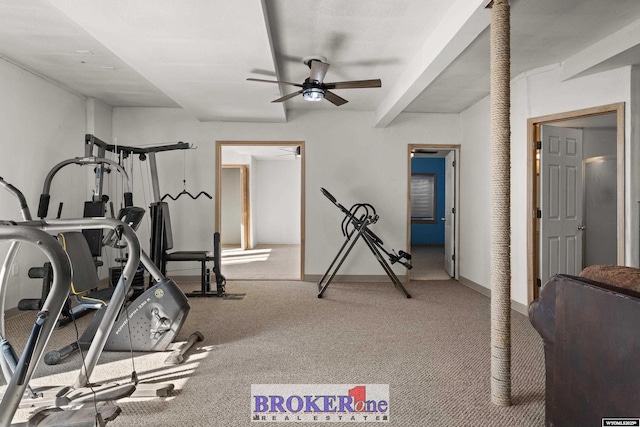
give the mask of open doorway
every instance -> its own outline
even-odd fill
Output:
[[[304,142],[251,142],[217,141],[216,146],[216,230],[220,231],[222,251],[222,272],[228,280],[301,280],[303,276],[304,254]]]
[[[530,205],[534,214],[529,226],[528,243],[529,301],[537,298],[539,287],[555,274],[578,274],[585,267],[596,264],[624,264],[624,103],[529,119],[528,123],[529,137]]]
[[[459,161],[459,145],[433,145],[411,144],[408,148],[408,216],[407,223],[408,247],[412,256],[412,269],[407,272],[408,280],[446,280],[458,277],[459,268],[456,258],[458,243],[458,214],[456,210],[458,205]]]

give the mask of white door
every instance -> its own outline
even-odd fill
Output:
[[[539,200],[540,204],[540,280],[544,283],[555,274],[564,274],[577,275],[582,269],[583,257],[582,250],[583,229],[583,176],[582,131],[578,129],[560,128],[546,125],[541,127],[540,172]]]
[[[445,270],[450,277],[455,277],[455,175],[455,151],[451,149],[445,158],[445,202],[444,235],[444,266]]]

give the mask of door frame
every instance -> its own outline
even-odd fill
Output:
[[[537,155],[537,143],[539,136],[540,125],[551,125],[555,122],[614,113],[616,114],[617,176],[617,263],[623,266],[625,256],[624,252],[625,236],[625,185],[624,181],[625,171],[625,126],[625,103],[621,102],[612,104],[531,118],[527,119],[527,191],[530,196],[527,201],[527,210],[530,214],[530,219],[527,223],[527,284],[528,304],[538,297],[539,263],[539,233],[537,213],[539,196],[538,166]]]
[[[300,179],[301,186],[300,203],[300,262],[299,269],[300,275],[299,280],[303,280],[304,276],[305,254],[305,157],[305,146],[304,141],[216,141],[215,180],[215,230],[219,232],[221,228],[221,196],[222,184],[222,148],[225,146],[269,146],[300,147],[301,174]],[[248,174],[251,171],[247,170]]]
[[[454,224],[453,253],[455,254],[454,275],[454,279],[458,280],[460,267],[459,265],[460,217],[460,176],[461,154],[461,144],[408,144],[407,157],[407,247],[410,252],[411,245],[411,167],[412,151],[418,149],[422,149],[444,151],[455,151],[456,155],[454,177],[455,177],[454,194],[454,206],[455,210],[454,219]],[[411,281],[411,271],[409,268],[406,275],[406,281]]]

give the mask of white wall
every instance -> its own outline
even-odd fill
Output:
[[[616,157],[617,153],[616,149],[617,147],[617,137],[615,129],[583,129],[583,157],[586,159],[597,156],[612,156]]]
[[[64,159],[83,155],[85,127],[85,100],[10,63],[0,60],[0,103],[2,110],[0,117],[0,176],[24,192],[33,217],[37,214],[37,206],[46,174],[56,164]],[[59,201],[64,202],[64,212],[65,216],[82,216],[82,202],[87,196],[87,184],[85,175],[71,168],[67,171],[63,169],[56,177],[51,190],[51,202],[49,218],[55,216]],[[12,278],[6,305],[6,309],[16,307],[18,299],[39,297],[41,290],[41,281],[27,278],[28,267],[41,265],[46,259],[37,248],[28,245],[23,245],[18,257],[19,275]],[[0,218],[8,220],[21,220],[17,200],[0,187]],[[9,244],[3,241],[0,245],[0,259],[4,259]]]
[[[490,287],[490,262],[491,216],[490,203],[491,199],[490,184],[490,167],[491,161],[489,129],[489,98],[487,97],[460,114],[461,131],[460,168],[460,203],[459,210],[460,232],[460,245],[458,257],[460,276],[483,286]]]
[[[255,166],[251,171],[255,177],[255,184],[251,190],[255,197],[255,203],[251,205],[254,216],[253,227],[256,234],[256,244],[300,244],[301,170],[301,159],[294,160],[259,160],[255,162]]]
[[[453,144],[459,141],[459,120],[456,114],[403,114],[385,129],[373,128],[373,114],[342,110],[291,112],[288,123],[263,123],[199,122],[180,109],[115,108],[113,115],[113,135],[121,144],[147,144],[181,140],[198,145],[197,153],[187,157],[187,169],[191,186],[213,192],[215,188],[214,165],[216,140],[232,141],[305,141],[306,171],[305,209],[306,233],[305,240],[306,252],[305,273],[309,275],[322,275],[344,240],[340,231],[341,213],[320,193],[320,187],[325,187],[344,205],[348,207],[357,202],[367,202],[375,206],[381,219],[372,228],[383,240],[387,249],[406,249],[407,169],[407,144]],[[176,249],[181,249],[180,245],[188,243],[190,247],[210,245],[208,236],[214,232],[214,204],[190,213],[197,218],[182,225],[173,227]],[[340,274],[368,275],[385,274],[365,245],[358,245],[341,270]],[[171,153],[164,153],[158,156],[161,188],[181,183],[182,168],[181,157]],[[393,266],[397,274],[405,274],[404,268]],[[187,234],[193,237],[178,243],[178,238]],[[172,209],[172,219],[176,217]]]
[[[288,123],[201,123],[178,109],[111,108],[99,103],[94,104],[95,129],[101,139],[131,145],[186,141],[198,146],[197,151],[160,153],[158,159],[161,194],[181,192],[183,176],[191,193],[203,190],[213,195],[215,190],[215,140],[260,141],[306,141],[306,237],[306,275],[323,274],[342,242],[339,226],[342,216],[323,196],[318,189],[325,186],[345,207],[357,202],[368,202],[375,206],[381,220],[372,228],[385,242],[385,248],[406,249],[407,144],[460,144],[461,197],[460,208],[461,242],[459,257],[461,276],[489,288],[490,203],[489,105],[487,97],[460,114],[402,114],[385,129],[373,128],[373,115],[345,110],[292,112]],[[626,257],[628,265],[638,265],[637,217],[639,148],[640,73],[637,69],[624,68],[562,82],[558,67],[549,67],[519,75],[512,83],[512,251],[513,300],[527,304],[527,206],[527,118],[625,101],[625,146],[627,161],[625,173]],[[0,62],[0,100],[8,107],[0,119],[0,136],[3,148],[12,154],[0,158],[0,175],[22,189],[35,212],[45,173],[58,161],[83,154],[83,139],[87,129],[85,100],[6,62]],[[175,249],[210,249],[214,225],[214,200],[202,199],[172,203]],[[83,201],[89,197],[90,177],[78,178],[78,171],[60,172],[52,188],[52,210],[63,200],[65,217],[81,216]],[[359,246],[342,269],[341,274],[366,275],[382,271],[366,248]],[[146,163],[136,161],[134,181],[134,203],[146,207],[151,200]],[[0,208],[4,219],[17,219],[18,213],[8,192]],[[34,293],[33,281],[25,279],[31,285],[10,291],[9,304]],[[148,246],[148,225],[140,229],[142,247]],[[19,260],[22,269],[18,280],[24,280],[27,266],[36,262]],[[405,274],[401,267],[393,266],[397,274]]]
[[[241,227],[242,223],[241,206],[241,176],[239,168],[223,168],[221,171],[222,179],[221,192],[221,201],[222,205],[221,210],[221,225],[220,236],[222,244],[228,244],[241,245]]]
[[[300,159],[274,160],[257,160],[253,156],[223,149],[223,164],[243,164],[247,166],[249,179],[250,231],[249,241],[250,247],[260,244],[300,244],[301,164]],[[240,244],[240,228],[226,231],[225,218],[230,209],[235,215],[236,205],[227,206],[227,202],[223,200],[222,211],[223,217],[221,234],[222,242],[226,244]],[[232,202],[238,204],[239,199]],[[237,224],[241,224],[238,216]],[[223,195],[227,193],[223,190]]]
[[[618,69],[566,81],[560,81],[560,68],[543,69],[538,73],[533,72],[522,76],[514,82],[512,97],[512,146],[519,147],[512,155],[512,167],[514,178],[512,192],[514,196],[512,204],[518,206],[518,211],[512,211],[512,225],[513,241],[526,243],[526,223],[528,219],[526,209],[526,153],[527,137],[526,122],[527,118],[588,108],[621,102],[628,104],[630,97],[630,68]],[[518,247],[518,252],[514,254],[514,299],[523,303],[527,301],[526,287],[519,285],[526,282],[526,255],[525,248]],[[633,222],[637,223],[627,202],[626,214],[625,251],[628,257],[633,247],[637,247],[637,236],[630,233]],[[627,110],[625,145],[626,156],[632,156],[637,149],[637,144],[631,143],[629,122]],[[626,199],[628,200],[631,193],[636,185],[629,181],[629,168],[625,173]],[[632,167],[637,168],[637,163]]]
[[[159,153],[158,162],[161,194],[181,192],[183,176],[191,193],[203,190],[214,195],[215,140],[258,141],[306,141],[306,214],[306,275],[322,274],[343,241],[339,226],[342,216],[323,196],[318,189],[325,186],[345,207],[357,202],[368,202],[375,206],[381,220],[372,228],[385,242],[385,248],[406,249],[407,144],[460,144],[461,197],[460,207],[461,243],[459,257],[461,276],[489,288],[490,200],[489,103],[487,97],[459,115],[403,113],[385,129],[373,128],[373,115],[345,110],[292,112],[288,123],[201,123],[177,109],[111,108],[99,103],[94,104],[94,128],[100,139],[131,145],[185,141],[198,145],[198,151]],[[626,264],[638,265],[637,203],[639,199],[640,129],[640,72],[634,68],[623,68],[562,82],[559,67],[549,67],[519,75],[512,83],[512,298],[523,304],[527,304],[527,223],[530,214],[527,210],[527,118],[621,102],[625,102],[625,162]],[[6,62],[0,62],[0,101],[7,107],[0,117],[0,139],[7,155],[0,157],[0,175],[21,188],[35,213],[44,178],[50,168],[60,160],[82,155],[84,136],[87,129],[85,100]],[[196,201],[181,200],[172,204],[175,249],[210,249],[214,225],[214,201],[202,198]],[[90,177],[78,178],[78,171],[66,170],[57,175],[52,191],[52,212],[60,201],[65,202],[64,217],[81,216],[83,201],[89,197]],[[366,248],[356,247],[340,274],[367,275],[382,271]],[[10,290],[8,307],[22,297],[38,295],[40,284],[25,278],[27,267],[36,263],[37,252],[25,250],[18,279],[26,285]],[[134,181],[134,203],[146,207],[151,200],[146,163],[136,162]],[[4,219],[18,219],[18,210],[8,192],[0,208]],[[140,230],[143,247],[148,245],[148,225]],[[397,274],[405,274],[401,267],[393,266]]]
[[[527,226],[533,212],[527,210],[530,197],[527,191],[528,172],[527,167],[527,119],[531,118],[622,102],[629,106],[631,90],[631,68],[624,68],[561,82],[559,65],[531,71],[515,78],[511,86],[511,173],[512,299],[522,304],[527,304]],[[489,289],[491,285],[489,268],[490,258],[490,204],[489,111],[488,97],[461,113],[461,234],[460,275]],[[635,205],[638,191],[635,177],[639,164],[638,136],[631,137],[630,116],[633,103],[630,108],[626,108],[625,147],[627,162],[625,174],[626,216],[625,248],[628,264],[632,265],[637,257],[638,240],[636,235],[638,226],[630,201]]]

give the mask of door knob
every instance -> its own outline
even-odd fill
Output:
[[[441,220],[441,221],[445,222],[446,221],[446,217],[442,217]]]
[[[586,226],[585,225],[581,225],[577,227],[579,231],[580,230],[585,230],[586,228]]]

